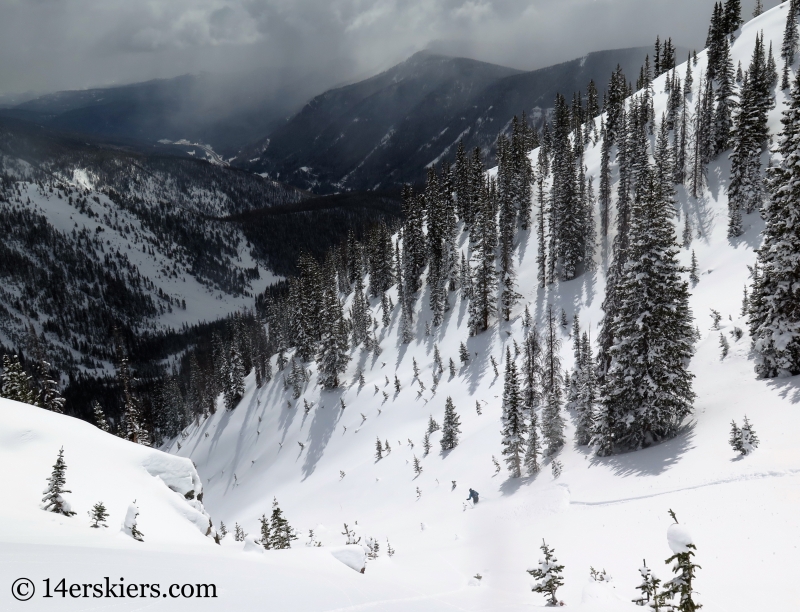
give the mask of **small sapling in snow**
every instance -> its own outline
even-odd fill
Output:
[[[107,527],[106,520],[108,517],[107,511],[102,501],[100,501],[93,505],[92,509],[89,513],[90,519],[93,523],[90,527],[97,528],[102,527]]]

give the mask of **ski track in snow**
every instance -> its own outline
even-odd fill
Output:
[[[606,506],[647,499],[688,491],[752,480],[757,480],[771,478],[778,478],[795,476],[800,474],[800,469],[788,469],[783,471],[775,471],[747,474],[731,478],[708,482],[691,486],[663,491],[645,495],[622,498],[610,500],[594,501],[588,501],[570,500],[570,505],[583,506]]]

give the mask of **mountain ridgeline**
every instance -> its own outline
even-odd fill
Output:
[[[568,95],[584,90],[592,80],[601,88],[616,67],[632,77],[638,73],[649,47],[591,53],[582,58],[534,71],[524,72],[463,58],[454,58],[422,52],[379,75],[358,83],[326,92],[316,97],[289,121],[260,142],[245,148],[233,163],[300,187],[321,193],[355,190],[396,188],[403,184],[424,182],[427,165],[453,159],[458,142],[462,140],[468,150],[479,146],[493,155],[497,133],[508,130],[513,116],[524,110],[537,129],[543,126],[557,93]]]

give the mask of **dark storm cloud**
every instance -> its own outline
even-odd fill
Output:
[[[260,75],[289,87],[289,76],[314,78],[319,89],[372,74],[425,47],[529,70],[576,57],[594,50],[651,44],[656,35],[671,36],[679,46],[702,47],[714,0],[173,0],[0,0],[0,94],[30,90],[44,91],[137,81],[192,72],[241,72],[261,69]],[[746,18],[756,0],[743,0]]]

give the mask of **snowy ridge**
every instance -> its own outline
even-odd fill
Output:
[[[132,548],[139,545],[119,531],[129,506],[135,499],[140,511],[139,526],[148,544],[167,548],[183,542],[202,544],[207,541],[213,545],[211,520],[203,505],[203,486],[191,461],[128,442],[106,433],[83,421],[0,398],[0,458],[6,466],[16,466],[2,475],[2,488],[15,503],[7,505],[3,512],[3,524],[0,528],[0,541],[33,544],[53,544]],[[66,465],[66,498],[76,515],[69,518],[39,510],[42,493],[58,452],[63,446]],[[88,511],[99,501],[103,502],[109,513],[108,528],[90,529]]]

